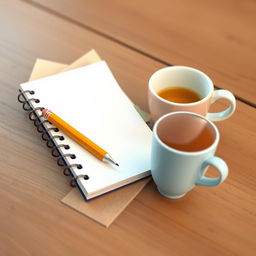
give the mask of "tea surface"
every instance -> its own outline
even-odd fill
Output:
[[[181,144],[177,143],[176,138],[173,138],[173,142],[171,139],[167,140],[163,138],[160,137],[160,138],[166,145],[170,147],[181,151],[190,152],[194,152],[203,150],[211,146],[213,143],[215,139],[215,133],[212,127],[208,126],[205,126],[199,134],[190,141]]]
[[[200,100],[201,99],[200,95],[196,92],[192,90],[186,88],[180,87],[168,87],[170,88],[166,88],[158,92],[157,94],[164,99],[177,103],[192,103]]]

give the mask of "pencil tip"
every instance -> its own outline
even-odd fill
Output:
[[[106,154],[104,158],[105,160],[109,161],[117,166],[119,166],[119,164],[114,161],[112,157],[108,154]]]

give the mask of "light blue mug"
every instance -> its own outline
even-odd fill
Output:
[[[153,179],[156,184],[159,191],[163,196],[174,199],[181,198],[188,192],[193,189],[196,185],[211,186],[215,186],[220,184],[228,177],[228,168],[226,164],[221,158],[214,156],[219,140],[219,133],[217,127],[210,121],[201,115],[190,112],[174,112],[165,115],[158,119],[153,128],[153,134],[151,154],[151,171]],[[216,178],[210,178],[205,176],[208,166],[214,166],[220,175]]]

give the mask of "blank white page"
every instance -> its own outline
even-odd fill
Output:
[[[72,169],[73,175],[86,174],[90,177],[88,180],[80,179],[78,181],[81,189],[88,198],[98,195],[126,184],[138,179],[149,175],[150,165],[151,131],[139,115],[128,98],[119,86],[106,63],[103,61],[97,63],[34,81],[22,84],[21,87],[24,90],[34,90],[36,94],[27,96],[40,99],[40,104],[33,103],[33,107],[44,107],[49,109],[108,152],[120,166],[119,167],[107,162],[102,162],[83,148],[70,138],[61,132],[56,133],[52,132],[51,135],[55,135],[59,134],[64,136],[66,140],[57,142],[70,145],[70,150],[61,149],[63,154],[71,153],[76,155],[77,159],[66,158],[70,164],[75,163],[80,164],[84,167],[80,170],[76,168]]]

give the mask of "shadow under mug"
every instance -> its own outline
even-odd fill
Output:
[[[149,79],[148,98],[149,107],[152,119],[155,122],[158,118],[167,113],[179,111],[187,111],[196,113],[204,116],[211,121],[221,121],[230,117],[236,109],[236,103],[234,95],[229,90],[215,90],[211,79],[204,73],[194,68],[183,66],[172,66],[163,68],[155,72]],[[157,92],[170,87],[178,87],[187,88],[196,92],[202,97],[200,101],[189,103],[177,103],[166,100],[159,96]],[[226,99],[229,103],[229,107],[224,111],[216,113],[208,113],[210,105],[220,99]]]
[[[209,186],[216,186],[223,182],[228,177],[228,168],[226,164],[221,158],[214,156],[219,140],[219,133],[217,128],[213,123],[202,116],[191,112],[184,112],[180,111],[167,114],[158,119],[154,126],[153,131],[151,154],[151,171],[153,179],[160,193],[166,197],[174,199],[182,197],[196,185]],[[205,176],[208,166],[212,166],[218,171],[219,175],[216,179]]]

